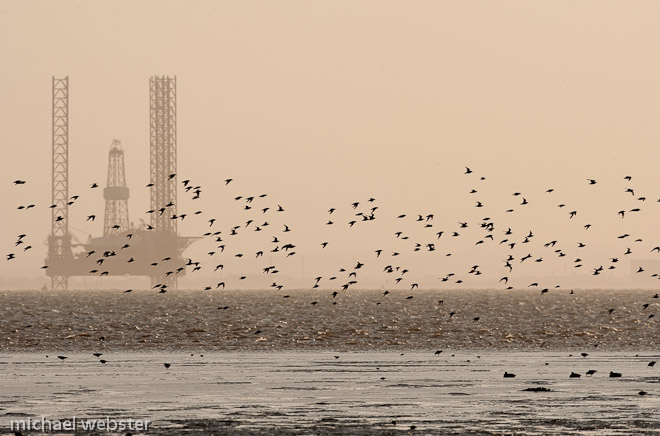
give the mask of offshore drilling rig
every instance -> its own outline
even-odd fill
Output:
[[[185,265],[181,254],[196,238],[178,236],[177,225],[177,196],[176,157],[177,140],[176,119],[176,77],[155,76],[150,78],[150,155],[151,223],[137,226],[130,222],[128,208],[129,189],[126,184],[124,168],[124,153],[120,141],[114,140],[110,146],[107,184],[103,192],[105,202],[104,231],[101,237],[91,238],[86,242],[78,242],[69,231],[69,207],[72,203],[69,193],[68,179],[69,129],[68,121],[69,105],[69,78],[52,78],[52,229],[48,238],[47,275],[51,277],[51,290],[67,290],[70,276],[130,275],[151,277],[151,288],[176,289],[178,277],[185,275]]]

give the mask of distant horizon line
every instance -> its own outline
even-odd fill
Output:
[[[293,288],[286,291],[275,291],[265,288],[254,288],[242,289],[238,288],[226,289],[217,289],[207,290],[199,288],[188,288],[172,290],[168,290],[168,292],[196,292],[211,293],[234,292],[260,292],[269,291],[284,294],[295,292],[305,293],[322,291],[326,292],[337,291],[339,294],[355,292],[377,292],[382,293],[383,290],[389,290],[390,295],[395,292],[408,294],[412,293],[429,292],[480,292],[487,291],[492,292],[499,291],[503,293],[518,291],[525,291],[536,294],[540,294],[541,287],[516,287],[512,289],[488,288],[449,288],[445,289],[437,288],[418,288],[413,291],[404,289],[368,288],[355,288],[348,291],[338,291],[337,288],[319,288],[314,289],[304,288]],[[573,292],[586,291],[653,291],[653,288],[635,287],[581,288],[576,287],[572,288],[557,288],[549,289],[547,294],[554,293],[561,291]],[[128,288],[78,289],[69,289],[65,291],[55,291],[50,289],[44,290],[32,288],[24,288],[22,289],[0,289],[0,292],[22,292],[26,291],[47,292],[99,292],[112,291],[125,292]],[[134,288],[130,292],[150,292],[159,293],[159,289]],[[660,285],[657,290],[660,292]]]

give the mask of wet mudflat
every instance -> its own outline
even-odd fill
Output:
[[[584,358],[579,352],[471,352],[445,350],[437,356],[433,350],[410,352],[280,352],[172,353],[104,353],[105,365],[89,353],[69,353],[63,361],[54,353],[16,353],[0,355],[0,427],[2,434],[8,434],[11,419],[59,419],[80,418],[149,419],[152,424],[147,434],[169,435],[188,434],[220,434],[239,435],[262,434],[451,434],[466,435],[513,434],[524,435],[573,434],[660,435],[660,369],[647,366],[659,356],[651,353],[591,352]],[[609,378],[610,371],[621,372],[621,378]],[[504,371],[516,374],[516,378],[503,378]],[[571,371],[581,374],[581,378],[569,378]],[[587,370],[598,371],[587,377]]]

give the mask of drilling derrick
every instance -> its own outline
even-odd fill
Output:
[[[104,236],[116,235],[129,229],[129,220],[128,207],[129,189],[126,185],[124,166],[124,153],[119,140],[113,140],[109,153],[108,174],[107,185],[103,192],[105,203],[104,232]]]
[[[68,204],[69,200],[68,181],[68,97],[69,93],[68,76],[61,78],[52,77],[52,195],[51,218],[51,233],[48,239],[48,250],[47,265],[56,267],[47,271],[51,278],[51,290],[67,290],[69,274],[61,267],[73,259],[71,244],[71,236],[68,230]]]

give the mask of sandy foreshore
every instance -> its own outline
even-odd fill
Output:
[[[141,353],[103,354],[104,364],[89,353],[66,354],[66,360],[57,359],[57,354],[0,354],[0,426],[3,434],[10,434],[11,420],[88,418],[150,420],[150,430],[133,434],[179,435],[238,434],[455,434],[462,435],[515,434],[526,435],[579,434],[660,435],[660,370],[647,365],[659,355],[620,353],[591,353],[585,358],[578,352],[528,353],[468,353],[445,350],[439,355],[430,352],[319,353],[297,352],[265,353]],[[76,434],[124,434],[128,432],[80,432]],[[609,371],[621,372],[622,378],[609,378]],[[527,390],[541,386],[549,390],[541,393]],[[504,371],[516,374],[516,378],[503,378]],[[581,378],[568,378],[571,371],[582,374]],[[590,368],[597,371],[592,377],[585,374]]]

